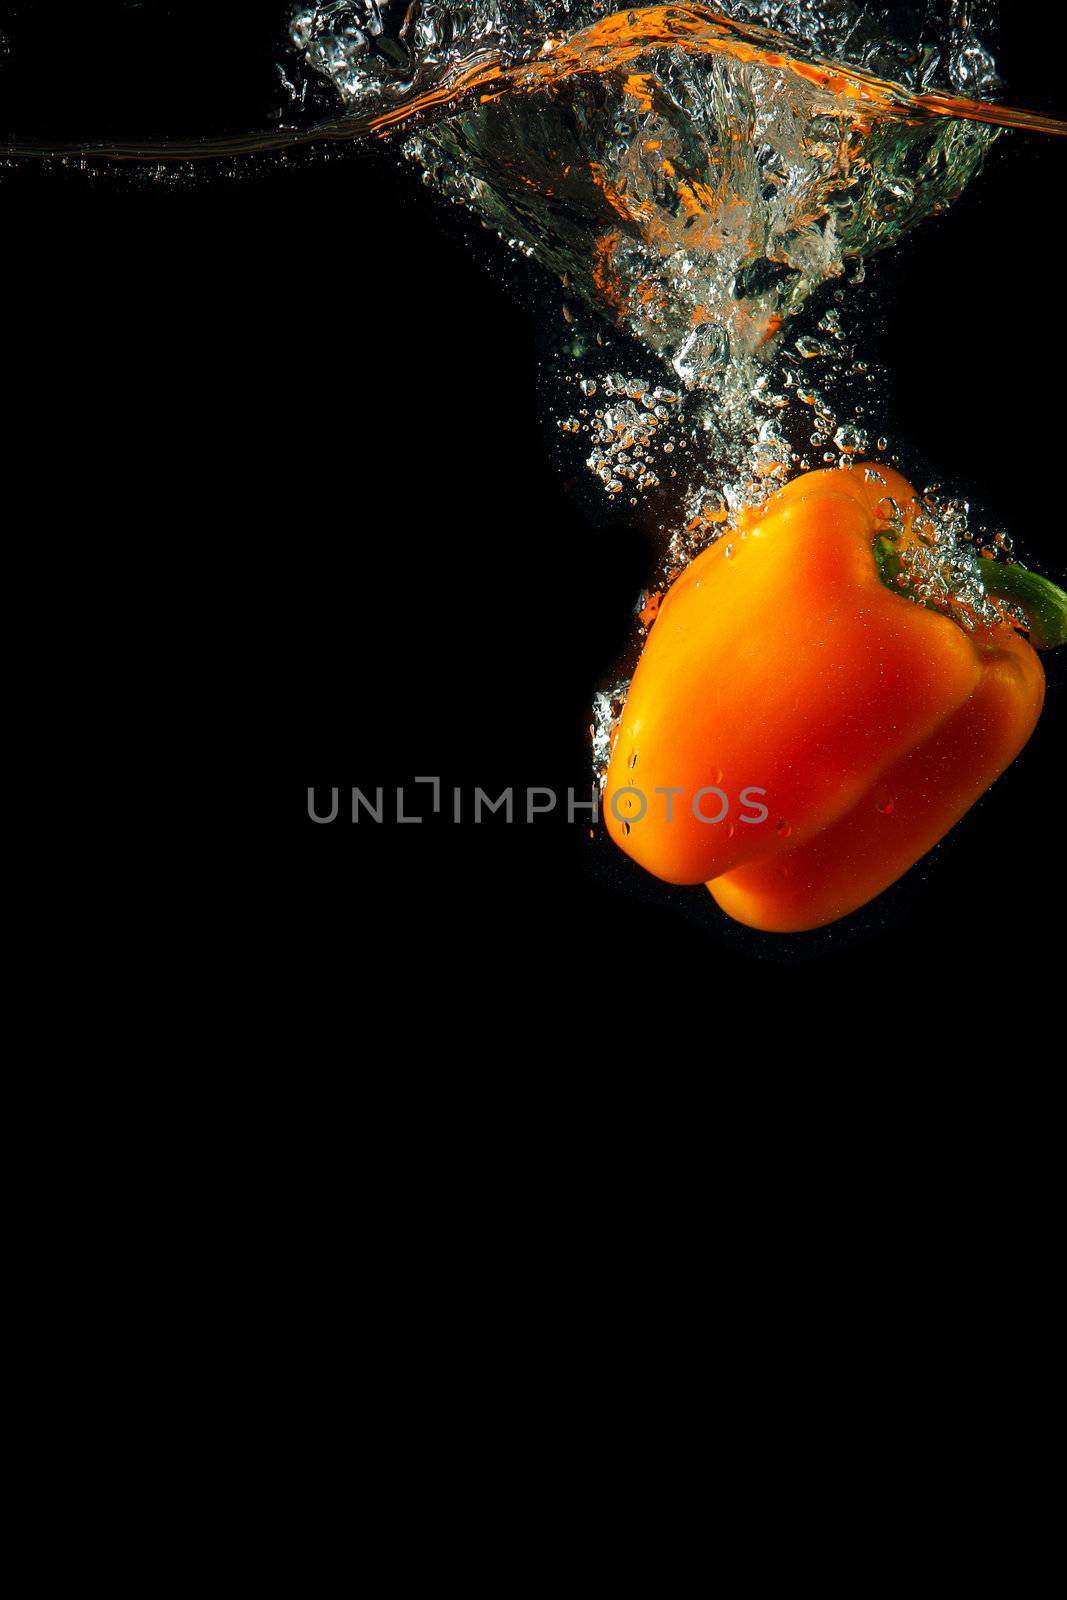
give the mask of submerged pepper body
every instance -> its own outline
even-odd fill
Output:
[[[665,595],[630,687],[608,771],[604,798],[605,826],[623,850],[649,871],[674,884],[706,883],[720,907],[737,920],[767,931],[798,932],[834,921],[873,899],[930,850],[1016,757],[1037,724],[1044,697],[1044,672],[1035,650],[1008,621],[966,629],[951,617],[915,603],[883,583],[873,550],[889,499],[904,514],[916,499],[910,485],[891,469],[856,467],[799,477],[694,560]]]

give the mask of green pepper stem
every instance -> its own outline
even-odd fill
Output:
[[[896,592],[900,592],[897,580],[904,567],[900,555],[891,539],[883,535],[875,539],[873,548],[875,560],[881,580],[885,585]]]
[[[1067,593],[1050,580],[1018,564],[995,561],[987,557],[979,557],[978,562],[982,583],[987,593],[1007,599],[1022,609],[1026,615],[1031,644],[1038,650],[1047,650],[1067,644]],[[874,542],[874,556],[882,581],[895,592],[901,592],[897,580],[904,567],[899,553],[889,537],[881,536]]]
[[[1007,599],[1020,607],[1026,613],[1032,646],[1040,650],[1052,649],[1067,643],[1067,593],[1050,580],[1020,565],[995,561],[987,557],[980,557],[978,562],[984,587],[988,593]]]

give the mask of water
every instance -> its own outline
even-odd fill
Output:
[[[614,10],[600,0],[332,1],[292,6],[289,51],[279,64],[291,106],[282,127],[237,139],[106,146],[80,155],[175,158],[275,148],[324,138],[390,137],[435,192],[460,206],[560,282],[555,408],[562,447],[577,450],[593,484],[622,506],[659,505],[664,538],[657,582],[636,608],[635,649],[650,623],[658,593],[711,538],[743,537],[743,513],[789,478],[813,467],[899,458],[877,422],[876,385],[850,317],[847,288],[863,278],[867,262],[960,196],[1004,126],[1062,134],[1067,124],[1003,106],[991,45],[994,7],[983,0],[930,0],[924,5],[859,4],[857,0],[735,0],[723,10],[692,4]],[[968,503],[930,492],[915,530],[886,527],[905,546],[901,580],[922,600],[971,623],[986,607],[973,551],[976,536],[1003,550],[1005,536],[972,529]],[[623,677],[599,698],[597,761],[626,684]]]
[[[328,3],[296,6],[292,21],[293,44],[309,70],[326,78],[357,115],[380,115],[429,93],[453,90],[472,71],[509,67],[538,59],[547,41],[566,41],[616,16],[628,35],[646,29],[682,37],[695,17],[718,26],[723,41],[774,49],[859,70],[916,94],[941,91],[995,99],[1000,86],[993,58],[982,37],[994,25],[995,7],[987,0],[945,0],[945,4],[870,4],[855,0],[740,0],[722,7],[690,6],[617,8],[592,0],[476,0],[460,5],[426,0],[414,7],[406,1],[332,0]]]
[[[762,0],[733,6],[731,17],[698,5],[642,7],[616,12],[577,0],[408,6],[336,2],[297,8],[292,37],[306,67],[330,81],[347,107],[352,124],[378,131],[416,126],[402,147],[433,187],[469,209],[513,247],[532,256],[670,365],[685,388],[750,387],[753,361],[820,284],[886,247],[955,198],[974,175],[997,132],[952,96],[931,92],[940,75],[951,90],[990,91],[996,87],[995,66],[978,33],[979,9],[950,2],[939,22],[932,8],[859,7],[850,0]],[[895,70],[899,88],[873,75]]]
[[[834,280],[860,280],[867,261],[953,201],[976,175],[1002,124],[1064,132],[1063,125],[995,104],[1000,85],[986,35],[994,19],[990,4],[863,5],[851,0],[738,0],[725,11],[696,5],[646,6],[617,11],[597,0],[475,0],[471,5],[334,2],[295,7],[291,37],[302,71],[335,90],[349,130],[394,135],[431,188],[474,214],[510,248],[537,261],[560,281],[568,305],[558,344],[573,353],[574,404],[560,406],[559,427],[583,445],[586,466],[606,494],[633,505],[684,479],[666,571],[729,526],[732,514],[796,472],[866,451],[870,429],[849,410],[855,396],[853,353],[837,310],[812,329],[803,316],[812,295]],[[588,311],[649,357],[640,370],[612,369],[613,352],[582,317]]]

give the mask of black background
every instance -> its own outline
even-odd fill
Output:
[[[175,866],[211,864],[201,914],[226,921],[253,897],[280,941],[297,943],[326,991],[382,971],[458,975],[464,1027],[479,996],[502,991],[533,1016],[565,993],[581,993],[590,1025],[654,1031],[679,992],[734,1009],[740,995],[875,993],[891,1011],[927,1000],[976,1020],[988,986],[1047,980],[1060,954],[1046,909],[1062,895],[1064,662],[1046,658],[1050,694],[1040,727],[1020,760],[929,859],[872,907],[828,931],[783,941],[730,925],[704,892],[661,887],[584,828],[564,823],[392,826],[311,825],[305,788],[391,787],[430,773],[464,789],[587,788],[589,702],[628,639],[630,606],[655,565],[650,540],[625,518],[597,519],[559,469],[538,397],[543,325],[558,314],[558,292],[470,222],[432,198],[394,149],[376,146],[202,164],[193,174],[21,162],[0,171],[8,351],[5,409],[8,472],[26,496],[44,577],[82,624],[63,709],[93,728],[81,765],[97,788],[139,787],[111,846],[116,871],[132,864],[149,907],[157,881],[177,896]],[[1056,139],[1009,134],[959,204],[869,267],[870,353],[891,363],[887,423],[943,476],[960,480],[1015,535],[1020,557],[1063,581],[1064,547],[1058,493],[1064,339],[1055,242],[1067,147]],[[222,6],[207,40],[200,7],[83,7],[61,51],[36,48],[59,14],[54,8],[5,7],[0,75],[6,136],[19,140],[204,135],[268,126],[281,100],[275,73],[284,7],[264,7],[260,31]],[[1026,48],[1026,13],[1006,16],[1000,53],[1010,99],[1056,110],[1052,69]]]

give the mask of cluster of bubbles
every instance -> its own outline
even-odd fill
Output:
[[[617,496],[629,487],[631,503],[653,483],[682,478],[670,500],[681,513],[667,549],[665,571],[677,571],[744,508],[754,507],[797,472],[833,465],[845,466],[863,454],[886,453],[889,440],[873,426],[879,372],[856,354],[856,340],[846,324],[846,291],[834,290],[832,301],[810,330],[781,341],[758,362],[727,366],[711,384],[684,380],[677,388],[665,388],[654,376],[588,375],[588,351],[579,346],[564,369],[580,403],[558,419],[559,433],[594,447],[584,455],[585,465],[607,494]]]
[[[602,792],[605,786],[611,755],[623,713],[631,681],[630,677],[623,677],[606,689],[597,692],[594,698],[592,710],[593,719],[589,728],[594,778]]]
[[[904,510],[888,494],[879,504],[879,533],[889,543],[896,558],[894,584],[907,598],[949,616],[968,632],[979,626],[1011,620],[1025,626],[1025,613],[1002,597],[990,595],[984,586],[980,560],[1012,555],[1013,544],[1009,535],[1001,530],[992,532],[984,525],[972,526],[973,510],[966,498],[949,495],[937,484],[926,487],[914,507]],[[868,468],[867,476],[877,482],[878,471]]]
[[[578,373],[576,382],[584,404],[557,424],[564,434],[586,436],[592,447],[585,464],[608,495],[621,495],[629,485],[631,503],[661,486],[661,471],[677,478],[677,468],[668,464],[676,449],[685,450],[688,444],[671,425],[678,415],[679,393],[639,377],[626,377],[614,371],[599,381]],[[602,396],[604,404],[595,404]]]
[[[950,0],[946,5],[847,0],[837,3],[818,0],[729,0],[723,8],[738,19],[776,28],[817,54],[866,70],[922,93],[944,84],[960,94],[991,97],[1001,87],[994,60],[986,42],[996,28],[996,0]]]

